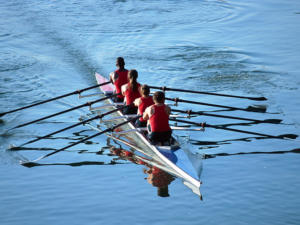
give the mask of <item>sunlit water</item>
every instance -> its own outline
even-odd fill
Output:
[[[134,1],[48,1],[14,0],[0,3],[0,99],[2,112],[93,85],[95,84],[94,71],[106,75],[115,69],[115,57],[124,56],[127,69],[136,68],[139,72],[139,82],[148,84],[245,96],[263,96],[269,99],[263,103],[249,100],[168,92],[168,96],[210,103],[246,108],[250,105],[266,105],[268,113],[257,113],[241,111],[224,111],[218,113],[229,115],[259,119],[283,119],[282,124],[240,124],[246,122],[212,117],[195,117],[193,121],[215,124],[239,124],[229,127],[272,135],[289,134],[299,135],[299,111],[300,3],[296,1]],[[84,103],[89,100],[73,96],[33,108],[6,115],[0,119],[0,224],[8,224],[141,224],[299,224],[300,216],[298,207],[300,203],[299,152],[300,144],[299,139],[293,140],[273,139],[209,128],[204,132],[179,132],[180,136],[188,136],[193,150],[204,154],[201,192],[204,198],[203,202],[177,179],[169,185],[169,198],[158,197],[156,189],[144,179],[143,166],[120,160],[109,154],[107,136],[102,136],[40,161],[41,165],[29,169],[18,164],[20,160],[34,159],[95,133],[87,127],[81,126],[34,144],[22,151],[5,151],[10,144],[21,144],[39,135],[43,135],[78,122],[78,117],[88,115],[88,109],[84,108],[52,118],[40,123],[9,131],[8,129],[22,123]],[[211,111],[221,109],[204,106],[179,103],[178,108]]]

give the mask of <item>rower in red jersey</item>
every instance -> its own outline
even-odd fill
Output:
[[[148,107],[154,104],[154,102],[152,96],[148,95],[150,94],[150,90],[149,86],[145,85],[142,85],[141,88],[141,94],[142,96],[134,101],[134,104],[137,108],[138,106],[138,115],[143,115],[143,114],[147,107]],[[148,122],[141,117],[136,121],[135,125],[138,127],[146,127]]]
[[[172,131],[169,125],[169,116],[171,111],[170,107],[164,104],[165,98],[164,92],[158,91],[154,93],[153,98],[155,104],[151,106],[146,109],[143,115],[143,119],[148,121],[148,123],[150,127],[149,137],[150,141],[154,144],[159,144],[164,145],[166,141],[169,145],[170,144]]]
[[[124,108],[123,113],[126,114],[137,114],[137,107],[133,104],[135,100],[136,99],[140,97],[141,97],[140,90],[140,86],[141,86],[137,81],[138,76],[138,72],[134,69],[131,69],[128,74],[128,78],[129,82],[127,84],[123,85],[121,89],[122,93],[125,98],[126,105],[129,107]]]
[[[124,84],[128,83],[128,71],[129,70],[125,69],[125,62],[123,57],[118,57],[116,61],[116,65],[118,69],[111,73],[110,74],[110,79],[114,85],[115,87],[115,93],[121,93],[114,98],[113,99],[114,102],[122,102],[124,101],[124,97],[121,92],[121,88]]]

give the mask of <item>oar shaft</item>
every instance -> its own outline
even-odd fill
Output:
[[[29,108],[46,103],[62,98],[70,96],[75,94],[79,94],[85,91],[101,86],[105,85],[110,83],[110,81],[107,82],[99,84],[86,88],[79,90],[74,91],[63,95],[52,98],[39,102],[26,106],[19,108],[15,109],[5,112],[0,113],[0,117],[2,117],[4,115],[15,112],[25,109]]]
[[[191,110],[187,110],[183,111],[185,110],[172,109],[173,112],[177,112],[184,113],[191,115],[201,115],[213,117],[227,118],[232,119],[248,121],[251,121],[259,123],[265,122],[261,120],[259,120],[249,118],[245,118],[232,116],[224,115],[215,114],[203,112],[195,112]]]
[[[81,108],[85,106],[89,106],[88,105],[86,102],[85,104],[74,107],[63,111],[61,111],[57,113],[46,116],[32,121],[22,124],[12,128],[12,129],[19,128],[35,123],[46,119],[52,118],[52,117],[60,115],[71,111],[74,110]]]
[[[237,129],[231,128],[222,127],[208,124],[206,124],[207,127],[211,127],[217,129],[221,129],[231,131],[243,133],[254,135],[256,135],[272,138],[278,138],[278,137],[271,135],[261,133],[255,132],[246,131]]]
[[[164,99],[176,102],[180,102],[193,104],[202,105],[210,106],[214,107],[225,108],[233,110],[240,110],[247,111],[247,109],[235,107],[228,106],[215,104],[200,102],[195,101],[187,100],[176,98],[167,98],[167,97]]]
[[[63,151],[69,148],[79,144],[95,137],[105,133],[108,132],[110,132],[117,128],[126,124],[137,119],[142,116],[138,116],[133,118],[116,125],[112,127],[106,129],[100,132],[85,138],[77,142],[71,144],[58,150],[57,150],[35,160],[35,161],[40,160],[55,154],[59,152]]]
[[[80,125],[84,124],[96,119],[100,118],[100,115],[98,115],[96,116],[91,118],[77,123],[72,125],[59,130],[48,134],[37,138],[27,142],[19,146],[21,147],[31,143],[33,143],[40,140],[51,136],[62,132],[73,128]]]
[[[91,106],[91,105],[104,100],[111,98],[111,97],[116,95],[118,94],[114,94],[112,95],[98,99],[99,100],[93,100],[95,101],[85,103],[72,108],[49,115],[32,121],[19,125],[15,127],[11,128],[12,129],[23,127],[40,121],[59,115],[75,110],[86,106]]]
[[[229,128],[218,126],[208,124],[204,124],[205,127],[212,127],[212,128],[225,130],[232,131],[236,132],[249,134],[253,135],[257,135],[272,138],[276,138],[283,139],[281,138],[276,136],[260,133],[248,131],[241,130],[237,129]],[[190,121],[180,120],[176,119],[172,119],[170,118],[169,120],[177,122],[180,122],[193,125],[199,126],[203,126],[203,124],[202,123],[198,123]]]
[[[173,88],[164,87],[148,86],[153,89],[157,89],[165,91],[173,91],[182,92],[198,94],[212,95],[226,97],[240,98],[245,99],[253,100],[257,101],[261,101],[268,100],[264,97],[254,97],[240,96],[234,95],[224,94],[209,92],[198,91],[190,90],[181,89]]]
[[[121,110],[128,106],[124,106],[119,108],[118,108],[102,114],[83,121],[77,123],[72,125],[59,130],[48,134],[37,138],[27,142],[19,146],[20,147],[24,146],[28,144],[33,143],[40,140],[51,136],[62,132],[73,128],[80,125],[87,123],[96,119],[99,119],[104,117],[105,116],[115,112],[119,110]]]

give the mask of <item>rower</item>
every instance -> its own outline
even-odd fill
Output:
[[[152,96],[148,95],[150,94],[150,90],[149,86],[146,85],[142,85],[141,88],[141,94],[142,96],[134,101],[134,104],[137,108],[138,106],[138,113],[139,115],[143,115],[143,114],[147,107],[148,107],[154,104],[154,102]],[[147,125],[147,121],[145,120],[142,117],[137,120],[135,125],[138,127],[146,127]]]
[[[169,125],[169,116],[171,111],[170,107],[164,104],[165,99],[165,95],[163,91],[158,91],[154,93],[153,98],[155,104],[151,106],[146,109],[143,115],[143,120],[148,120],[148,124],[151,126],[147,128],[151,129],[149,131],[149,138],[152,143],[156,145],[157,144],[165,145],[165,141],[166,142],[170,145],[172,131]]]
[[[110,73],[110,79],[113,84],[114,84],[115,88],[115,93],[120,93],[119,95],[118,95],[114,98],[113,99],[114,102],[123,102],[124,100],[124,96],[121,94],[121,87],[128,82],[128,71],[129,70],[125,69],[125,62],[123,57],[118,57],[116,61],[116,65],[118,69],[113,72]]]
[[[136,99],[140,97],[141,97],[140,90],[140,86],[141,86],[137,81],[138,76],[138,72],[134,69],[133,69],[128,72],[128,78],[129,82],[121,87],[122,94],[125,98],[126,105],[129,107],[124,108],[123,113],[126,114],[137,114],[137,107],[133,104],[135,100]]]

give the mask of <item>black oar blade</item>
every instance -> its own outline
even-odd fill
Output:
[[[12,144],[7,148],[7,150],[12,151],[17,151],[23,149],[19,146],[16,146]]]
[[[284,138],[292,139],[296,139],[298,136],[299,135],[292,134],[282,134],[284,135],[280,135],[277,137],[285,139]]]
[[[264,97],[249,97],[250,100],[259,101],[265,101],[268,99]]]
[[[266,111],[266,106],[264,105],[255,105],[251,106],[249,106],[244,110],[248,111],[253,112],[258,112],[265,113]]]
[[[261,122],[268,123],[279,124],[283,121],[280,119],[266,119]]]
[[[41,164],[33,162],[25,161],[20,161],[20,165],[24,166],[28,168],[32,168],[32,167],[40,165]]]

